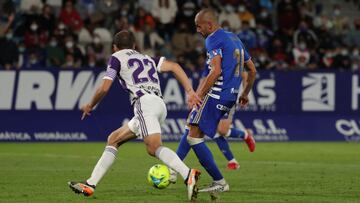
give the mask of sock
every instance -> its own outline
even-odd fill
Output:
[[[187,136],[189,132],[189,129],[186,129],[185,132],[181,138],[179,145],[176,152],[180,159],[183,160],[184,160],[191,148],[191,147],[187,141]]]
[[[188,137],[188,140],[191,146],[199,160],[201,164],[206,170],[213,179],[215,181],[223,179],[223,177],[217,166],[215,162],[212,154],[208,147],[205,144],[203,140],[204,139],[194,138]]]
[[[214,140],[217,144],[219,148],[228,161],[232,160],[233,158],[234,160],[234,157],[231,151],[228,143],[226,139],[222,136],[215,138]]]
[[[115,147],[111,146],[106,146],[104,151],[101,157],[98,161],[92,172],[91,177],[87,180],[87,184],[96,186],[114,162],[116,157],[117,151],[117,150]]]
[[[228,137],[237,138],[245,139],[245,137],[247,133],[247,132],[236,128],[233,128],[229,129],[229,130],[226,136]]]
[[[223,177],[223,179],[216,181],[213,182],[217,183],[221,185],[225,185],[226,183],[225,179]]]
[[[173,169],[179,173],[183,178],[185,181],[190,171],[190,170],[180,159],[175,152],[168,148],[163,146],[160,146],[156,151],[155,153],[156,157],[166,164],[169,167]]]

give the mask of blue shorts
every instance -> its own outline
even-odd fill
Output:
[[[235,101],[228,101],[215,99],[207,95],[206,95],[200,108],[196,109],[194,109],[190,112],[187,123],[191,125],[195,125],[199,127],[202,132],[209,137],[213,138],[215,136],[217,129],[218,124],[225,114],[230,112],[231,108],[235,105]]]

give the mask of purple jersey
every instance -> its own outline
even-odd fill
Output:
[[[149,56],[140,53],[134,50],[130,49],[124,49],[114,53],[109,60],[106,73],[103,79],[115,80],[113,79],[118,78],[123,88],[130,92],[130,96],[132,102],[143,95],[148,94],[152,94],[157,96],[162,97],[159,78],[157,72],[161,72],[160,68],[162,63],[166,59],[163,57],[157,58],[153,58]]]

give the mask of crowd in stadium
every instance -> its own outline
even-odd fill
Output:
[[[104,68],[111,53],[112,36],[117,32],[123,29],[133,30],[137,40],[137,49],[149,55],[161,55],[177,61],[185,68],[192,71],[200,71],[204,66],[206,56],[204,50],[204,39],[195,31],[194,20],[196,12],[201,8],[212,8],[218,11],[220,23],[224,29],[235,32],[248,49],[258,69],[280,70],[325,69],[334,69],[360,71],[360,2],[356,0],[331,0],[327,1],[315,0],[157,0],[151,1],[147,0],[0,0],[1,5],[0,18],[0,69],[28,69],[42,67],[73,68]]]

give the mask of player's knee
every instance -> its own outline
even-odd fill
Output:
[[[187,137],[187,141],[191,146],[199,144],[203,142],[204,142],[204,138],[202,137],[203,138],[199,138],[191,137],[189,134]]]
[[[149,144],[151,145],[147,145],[147,151],[150,156],[155,156],[156,152],[156,150],[161,146],[158,144]]]
[[[227,127],[223,125],[219,125],[217,129],[217,132],[222,136],[226,135],[228,130],[228,128]]]

